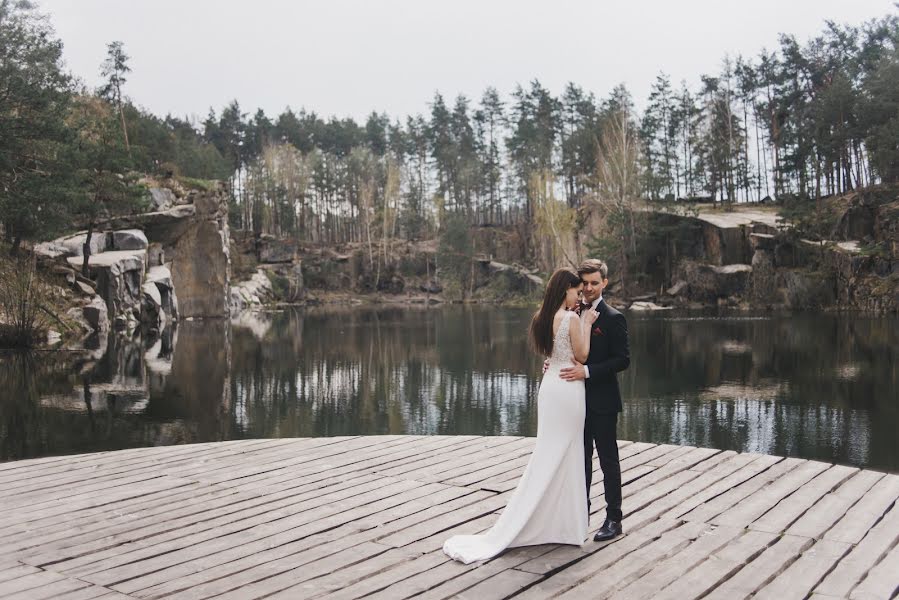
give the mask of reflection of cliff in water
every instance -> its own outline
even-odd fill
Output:
[[[0,357],[0,458],[6,460],[54,454],[89,452],[133,447],[226,439],[228,429],[222,418],[228,411],[230,358],[229,327],[225,320],[185,322],[151,340],[131,339],[113,334],[107,338],[90,340],[85,351],[49,353],[3,353]]]

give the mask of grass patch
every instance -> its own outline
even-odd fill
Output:
[[[178,176],[177,181],[184,187],[189,190],[195,190],[209,192],[216,190],[219,182],[216,180],[209,180],[182,176]]]

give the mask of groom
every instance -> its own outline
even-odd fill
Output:
[[[593,448],[595,444],[604,478],[606,517],[603,525],[593,538],[598,542],[608,540],[622,534],[622,508],[621,475],[616,431],[618,414],[623,409],[616,373],[627,369],[630,362],[627,324],[624,315],[611,307],[602,299],[602,292],[608,284],[608,267],[602,260],[587,259],[576,270],[583,281],[583,297],[599,315],[592,327],[589,352],[586,364],[562,369],[561,377],[567,381],[585,380],[586,412],[584,437],[586,486],[589,511]]]

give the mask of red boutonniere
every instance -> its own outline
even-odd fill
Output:
[[[598,327],[593,328],[592,333],[594,335],[604,335],[604,334],[600,327],[596,326]]]

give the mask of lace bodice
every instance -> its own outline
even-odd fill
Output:
[[[548,372],[551,370],[558,370],[564,367],[571,366],[574,356],[573,348],[571,344],[570,331],[571,324],[578,321],[578,317],[573,311],[569,311],[563,317],[558,330],[554,338],[553,350],[549,360]]]

